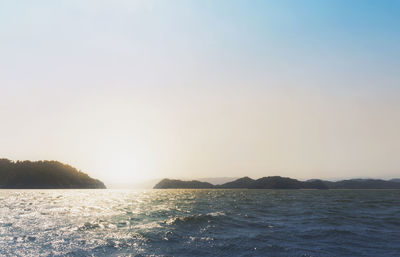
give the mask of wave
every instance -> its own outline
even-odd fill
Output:
[[[171,218],[165,222],[167,225],[186,224],[194,224],[206,222],[210,222],[216,218],[227,215],[223,212],[209,212],[211,213],[201,214],[197,214],[185,216]]]

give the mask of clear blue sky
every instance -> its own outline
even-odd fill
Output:
[[[0,156],[15,159],[55,159],[69,163],[107,182],[133,181],[159,177],[262,176],[279,174],[298,178],[389,177],[400,176],[400,74],[400,1],[171,1],[83,1],[0,1],[0,114],[2,118],[0,129]]]

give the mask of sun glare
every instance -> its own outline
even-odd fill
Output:
[[[106,158],[105,158],[100,162],[104,163],[103,167],[104,171],[103,174],[107,174],[107,178],[111,181],[122,183],[135,183],[144,181],[151,178],[154,173],[154,168],[150,161],[149,162],[149,157],[144,157],[143,154],[137,154],[134,152],[126,150],[128,151],[115,151]]]

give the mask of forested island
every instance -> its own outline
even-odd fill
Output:
[[[338,181],[335,182],[316,179],[305,181],[301,181],[291,178],[276,176],[271,176],[269,177],[265,177],[255,180],[248,177],[244,177],[230,182],[219,185],[214,185],[210,183],[198,181],[196,180],[188,181],[165,179],[162,180],[154,186],[154,189],[400,189],[400,182],[397,178],[389,181],[376,179],[354,179]]]
[[[0,188],[3,189],[96,189],[107,188],[102,181],[90,177],[86,174],[69,165],[56,161],[18,161],[14,162],[7,159],[0,159]]]

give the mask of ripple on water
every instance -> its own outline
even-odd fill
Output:
[[[373,191],[349,191],[331,190],[327,191],[243,190],[149,190],[145,191],[113,190],[2,190],[0,194],[0,256],[167,256],[400,256],[399,218],[400,210],[400,191],[393,190]]]

